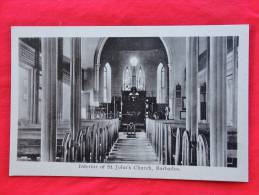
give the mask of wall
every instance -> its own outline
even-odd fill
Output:
[[[84,85],[82,86],[84,86],[83,90],[88,91],[92,91],[92,90],[94,86],[94,80],[95,72],[94,66],[95,64],[94,59],[96,50],[100,40],[100,38],[82,38],[81,41],[81,46],[82,50],[81,57],[81,65],[83,70],[84,68],[85,74],[83,79]]]
[[[123,71],[127,66],[131,66],[130,61],[131,57],[136,57],[138,60],[138,64],[136,68],[136,71],[141,64],[142,69],[145,73],[145,80],[146,90],[150,93],[152,92],[153,95],[156,96],[156,90],[157,84],[156,86],[157,68],[159,63],[161,62],[165,65],[167,65],[167,63],[165,59],[165,54],[160,52],[160,50],[146,50],[144,51],[140,50],[138,51],[118,51],[106,52],[104,56],[103,55],[101,59],[100,76],[100,89],[104,88],[103,87],[103,66],[108,62],[110,63],[112,71],[112,95],[118,95],[118,94],[122,88],[123,84]],[[101,95],[102,97],[102,92]]]
[[[171,56],[173,69],[173,80],[175,81],[175,85],[180,84],[182,87],[182,95],[185,94],[185,77],[186,59],[186,38],[184,37],[165,37],[164,39],[171,52]]]
[[[19,119],[20,121],[29,123],[30,119],[30,113],[32,97],[31,94],[31,74],[30,70],[25,68],[26,67],[19,67]]]

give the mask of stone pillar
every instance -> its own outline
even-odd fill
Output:
[[[209,103],[210,109],[210,124],[209,122],[210,130],[210,166],[226,166],[227,159],[226,158],[227,142],[226,138],[227,134],[226,125],[226,57],[227,53],[226,48],[226,37],[210,37],[210,80],[209,84],[210,84],[209,88],[210,104]]]
[[[42,38],[42,57],[43,61],[42,66],[42,73],[43,77],[42,79],[43,95],[42,99],[41,134],[41,161],[56,161],[56,141],[57,119],[57,73],[58,68],[57,63],[57,38]]]
[[[209,62],[210,56],[210,37],[207,37],[206,42],[207,40],[207,62],[206,67],[207,71],[206,76],[206,121],[209,122],[209,113],[210,113],[209,109],[210,101],[209,93],[210,83],[209,85],[210,81],[209,83],[210,79],[210,60]]]
[[[58,73],[58,91],[57,93],[59,98],[58,99],[57,106],[57,115],[58,125],[62,119],[63,101],[63,65],[63,38],[58,38],[58,70],[57,75]],[[66,103],[65,101],[64,103]]]
[[[40,121],[39,116],[39,84],[40,70],[39,72],[40,66],[40,39],[38,39],[34,41],[36,41],[35,56],[35,67],[33,73],[33,102],[32,119],[32,123],[35,124],[39,124]]]
[[[170,107],[169,119],[175,119],[175,82],[173,74],[173,66],[172,64],[168,64],[169,76],[169,109]]]
[[[80,129],[81,113],[81,39],[79,38],[72,38],[71,41],[71,53],[70,72],[70,76],[71,96],[71,109],[70,114],[71,124],[72,138],[74,142]]]
[[[191,146],[190,151],[190,160],[191,165],[197,164],[196,163],[196,143],[198,131],[198,124],[197,107],[198,101],[197,103],[198,97],[197,79],[198,69],[198,37],[188,37],[186,40],[186,103],[187,101],[186,110],[186,130],[189,131],[190,137]]]
[[[233,96],[234,94],[233,111],[234,114],[233,119],[234,119],[233,121],[234,127],[238,128],[237,127],[237,114],[238,98],[238,37],[233,37],[233,50],[234,66],[233,74],[234,78],[234,87]]]

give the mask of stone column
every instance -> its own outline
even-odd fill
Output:
[[[63,103],[63,38],[58,38],[58,67],[59,67],[57,72],[58,76],[58,92],[57,92],[59,99],[58,97],[57,108],[57,113],[58,125],[62,119]],[[64,103],[66,103],[65,101]]]
[[[198,131],[198,124],[197,107],[198,101],[197,103],[198,97],[197,99],[198,93],[197,83],[198,63],[198,37],[188,37],[186,41],[186,100],[187,104],[186,107],[186,130],[189,131],[190,137],[191,146],[190,151],[191,152],[190,157],[191,162],[189,162],[193,165],[196,164],[196,143]]]
[[[72,140],[75,141],[78,133],[80,129],[81,113],[81,81],[82,83],[81,76],[81,39],[79,38],[71,38],[71,51],[70,72],[70,78],[71,96],[71,100],[70,107],[71,105],[70,116],[71,122]]]
[[[43,61],[42,66],[42,73],[43,77],[42,79],[43,95],[42,99],[41,134],[41,161],[56,161],[56,141],[57,119],[57,73],[58,68],[57,63],[57,58],[58,54],[57,49],[57,38],[42,38],[42,57]]]
[[[35,124],[39,124],[40,119],[39,118],[39,84],[40,70],[39,72],[40,66],[40,39],[38,39],[34,41],[36,41],[35,56],[35,67],[33,73],[33,102],[32,119],[32,123]]]
[[[207,71],[206,76],[206,121],[209,122],[209,116],[210,110],[209,112],[210,99],[209,95],[210,81],[210,60],[209,62],[210,56],[210,37],[207,37],[206,42],[207,40],[207,62],[206,67]]]
[[[237,127],[237,114],[238,98],[238,37],[233,37],[233,50],[234,66],[233,75],[234,85],[233,96],[234,94],[233,111],[234,116],[233,119],[234,119],[233,121],[234,127],[238,128]]]
[[[175,81],[173,75],[173,66],[172,64],[168,64],[169,76],[169,109],[170,107],[169,119],[175,119]]]
[[[227,162],[226,158],[227,142],[226,135],[227,137],[226,122],[226,57],[227,53],[226,48],[226,37],[210,37],[210,80],[209,84],[210,84],[209,88],[210,104],[209,103],[210,109],[210,124],[209,122],[210,130],[210,166],[226,166],[226,162]]]

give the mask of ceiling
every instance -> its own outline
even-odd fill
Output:
[[[133,51],[140,50],[144,50],[165,49],[163,44],[160,38],[158,37],[116,37],[112,38],[108,38],[103,49],[104,50],[126,50]]]

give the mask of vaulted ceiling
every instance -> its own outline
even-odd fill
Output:
[[[145,50],[164,49],[163,43],[161,42],[160,38],[156,37],[119,37],[115,38],[109,38],[106,42],[104,48],[104,50],[128,50],[132,51],[141,50]]]

